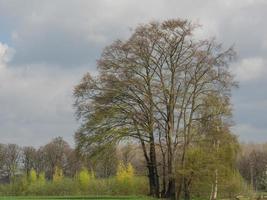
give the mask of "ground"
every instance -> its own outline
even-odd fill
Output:
[[[32,197],[34,196],[29,197],[25,196],[16,196],[12,197],[0,197],[0,200],[33,200],[37,199],[44,200],[148,200],[152,198],[146,197],[110,197],[100,197],[102,196],[97,197],[93,197],[77,196],[64,196],[66,197],[60,196],[56,197],[46,196],[40,196]]]

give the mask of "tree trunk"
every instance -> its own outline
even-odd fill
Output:
[[[215,172],[215,180],[214,191],[213,200],[216,200],[217,199],[218,187],[218,169],[216,169]]]
[[[174,178],[170,178],[168,182],[168,187],[167,191],[165,195],[165,199],[166,198],[173,200],[176,200],[177,196],[176,195],[176,182]]]
[[[218,169],[216,169],[215,172],[214,183],[212,184],[212,188],[210,196],[210,200],[216,200],[217,199],[218,189]]]
[[[184,191],[184,200],[190,200],[190,193],[189,188],[189,184],[188,184],[186,179],[184,179],[184,189],[183,187]]]
[[[213,182],[211,186],[210,200],[212,200],[214,191],[214,187]]]
[[[150,162],[148,168],[148,173],[149,183],[150,191],[149,195],[154,197],[159,198],[159,189],[158,178],[156,174],[155,175],[155,170],[153,169],[153,165],[152,167]]]
[[[163,162],[162,171],[162,184],[161,197],[165,197],[166,191],[166,164],[165,155],[166,154],[162,153],[163,159],[162,157]]]
[[[254,184],[254,179],[253,174],[254,176],[253,168],[253,164],[252,163],[254,162],[250,161],[250,183],[252,188],[255,189]]]
[[[152,139],[150,143],[150,162],[148,167],[149,171],[149,175],[150,189],[150,194],[151,196],[159,198],[160,196],[160,192],[159,179],[157,167],[156,156],[154,140]]]

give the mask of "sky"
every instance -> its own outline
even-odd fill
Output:
[[[261,0],[108,0],[38,0],[0,0],[0,143],[16,143],[23,146],[41,146],[57,136],[61,136],[72,145],[74,144],[73,135],[79,125],[74,116],[72,89],[79,81],[85,72],[96,73],[96,60],[100,57],[102,49],[116,39],[125,39],[131,35],[133,29],[139,24],[147,23],[151,21],[178,18],[188,19],[203,26],[194,33],[198,36],[206,38],[214,37],[226,48],[234,45],[238,55],[236,60],[230,65],[230,69],[239,83],[239,88],[233,91],[232,100],[234,115],[234,122],[233,131],[242,142],[267,142],[267,21],[267,0]]]

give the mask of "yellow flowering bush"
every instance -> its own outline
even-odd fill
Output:
[[[132,165],[130,164],[132,163],[123,164],[123,162],[121,162],[118,164],[116,177],[119,182],[130,182],[128,183],[132,182],[133,178],[134,178],[134,169]]]
[[[61,181],[62,181],[63,177],[64,179],[63,170],[62,169],[56,166],[55,169],[53,176],[53,182],[57,183]]]
[[[31,184],[36,182],[37,180],[37,174],[35,170],[33,169],[31,169],[29,173],[29,178],[28,176],[29,181]]]
[[[89,171],[85,168],[82,168],[80,172],[77,175],[77,177],[81,190],[84,191],[87,189],[88,189],[90,180],[90,175]]]
[[[40,172],[38,178],[38,183],[41,185],[45,185],[46,181],[45,174],[45,172]]]

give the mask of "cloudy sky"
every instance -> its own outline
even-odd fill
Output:
[[[117,38],[127,38],[136,25],[154,20],[161,20],[173,18],[186,18],[202,24],[202,28],[195,33],[202,37],[209,37],[213,36],[226,47],[234,44],[239,58],[231,65],[231,69],[239,82],[240,88],[233,91],[234,120],[236,125],[232,128],[242,141],[262,142],[267,140],[267,0],[261,0],[124,0],[39,0],[0,0],[0,143],[13,143],[37,146],[44,144],[57,136],[62,136],[73,145],[73,135],[78,125],[74,117],[72,90],[86,71],[95,73],[96,67],[95,62],[104,47]]]

